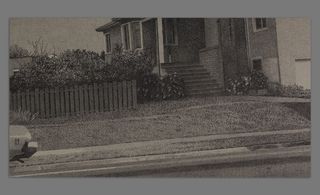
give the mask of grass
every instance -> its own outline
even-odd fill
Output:
[[[48,150],[111,144],[140,141],[165,139],[172,138],[219,134],[260,131],[307,128],[311,126],[311,122],[293,109],[281,103],[257,101],[245,101],[240,98],[232,98],[228,100],[222,98],[208,99],[195,98],[178,101],[174,101],[167,103],[158,103],[141,105],[138,110],[119,113],[96,115],[91,118],[87,117],[85,121],[80,121],[77,119],[71,119],[72,122],[60,121],[60,124],[56,124],[52,123],[49,125],[29,125],[30,131],[33,137],[39,144],[40,150]]]

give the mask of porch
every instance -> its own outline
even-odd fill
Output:
[[[223,77],[222,62],[220,52],[217,19],[201,18],[146,18],[141,20],[142,36],[142,41],[143,49],[148,52],[157,66],[154,71],[161,76],[168,74],[176,73],[184,79],[188,93],[191,95],[214,94],[218,94],[222,91],[223,85]]]

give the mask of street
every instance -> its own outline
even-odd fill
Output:
[[[11,175],[14,177],[28,177],[32,176],[41,177],[55,177],[59,176],[80,177],[94,176],[105,177],[128,177],[132,176],[139,177],[309,177],[311,172],[310,157],[310,145],[302,145],[298,146],[283,146],[272,148],[264,148],[252,149],[245,147],[221,149],[169,154],[153,155],[109,159],[93,160],[77,162],[59,163],[36,165],[24,167],[16,167],[11,169]]]

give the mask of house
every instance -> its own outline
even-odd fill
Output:
[[[183,18],[113,18],[111,22],[97,28],[96,31],[104,33],[106,42],[106,61],[111,64],[111,54],[116,45],[121,45],[124,50],[135,50],[144,49],[153,60],[156,67],[155,71],[161,76],[166,74],[175,72],[184,78],[188,92],[192,95],[209,94],[218,94],[223,91],[225,78],[234,78],[238,74],[247,73],[253,69],[263,71],[271,81],[287,85],[292,84],[298,84],[310,89],[310,20],[303,18]]]

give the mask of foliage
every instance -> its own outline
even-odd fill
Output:
[[[100,58],[99,54],[90,51],[82,50],[67,50],[59,55],[52,57],[45,55],[33,57],[32,62],[21,68],[21,73],[10,78],[10,90],[33,88],[54,87],[58,86],[71,85],[75,83],[98,81],[103,79],[102,76],[103,71],[101,71],[105,65],[104,61]]]
[[[109,71],[112,73],[111,78],[114,80],[123,80],[128,79],[126,80],[136,79],[141,76],[143,75],[147,75],[151,73],[153,69],[155,64],[152,63],[152,59],[147,55],[145,51],[141,50],[129,51],[123,51],[123,50],[120,46],[116,46],[114,50],[113,50],[111,63],[108,67]]]
[[[147,101],[154,100],[158,100],[162,99],[161,96],[161,80],[157,74],[151,73],[152,74],[147,74],[142,76],[138,81],[137,83],[138,89],[138,100]]]
[[[138,79],[138,94],[139,100],[145,101],[158,100],[164,100],[177,99],[181,98],[185,96],[185,86],[183,80],[175,74],[167,75],[160,79],[158,75],[151,73],[153,74],[148,74],[143,76],[139,81]]]
[[[311,98],[311,90],[309,89],[305,89],[301,86],[295,84],[293,85],[282,85],[278,83],[269,83],[268,88],[268,94],[272,96],[292,97],[301,98]]]
[[[34,113],[34,114],[28,111],[23,111],[20,109],[17,111],[10,111],[9,116],[10,125],[11,124],[25,124],[34,120],[37,118],[39,113]]]
[[[253,70],[249,75],[238,75],[235,79],[229,78],[226,81],[226,90],[227,94],[232,95],[242,95],[247,94],[250,89],[258,90],[259,89],[266,89],[268,81],[266,76],[261,72]]]
[[[262,72],[253,70],[250,75],[250,89],[258,90],[259,89],[266,89],[267,87],[267,83],[268,79],[267,78]]]
[[[181,98],[185,96],[185,87],[183,79],[179,77],[175,74],[168,74],[170,75],[166,75],[162,80],[161,86],[162,88],[162,99],[166,100],[169,99],[177,99]]]
[[[30,54],[28,50],[21,47],[17,45],[12,45],[11,47],[10,45],[9,52],[9,57],[12,58],[17,58],[26,57],[30,56]]]
[[[243,95],[247,93],[250,88],[250,77],[248,76],[239,76],[235,79],[228,78],[226,82],[226,90],[227,94],[232,95]]]

